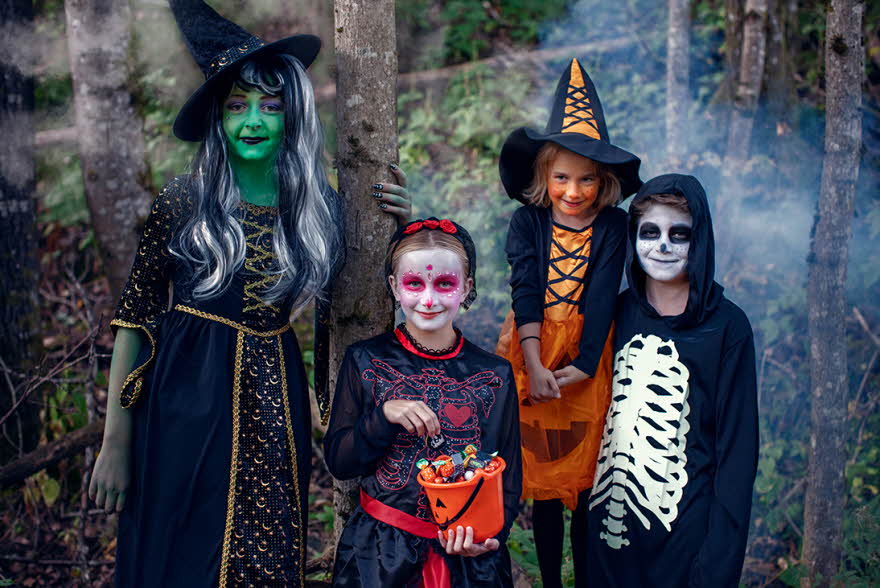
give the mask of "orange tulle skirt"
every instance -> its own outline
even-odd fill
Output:
[[[598,452],[611,395],[612,355],[613,327],[609,333],[594,377],[561,389],[561,398],[540,404],[532,404],[529,399],[529,380],[513,314],[510,312],[503,325],[495,353],[511,361],[515,376],[520,404],[519,409],[521,433],[523,474],[522,497],[540,500],[559,499],[571,510],[576,509],[578,493],[592,486]],[[541,331],[541,362],[548,369],[555,370],[567,365],[577,356],[584,315],[574,313],[565,321],[550,320],[545,316]]]

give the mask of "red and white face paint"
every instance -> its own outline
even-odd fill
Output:
[[[395,298],[400,304],[406,319],[407,329],[434,332],[451,327],[451,323],[458,313],[461,304],[469,292],[472,283],[465,274],[459,257],[452,251],[440,248],[431,248],[407,252],[400,257],[396,273],[389,277],[391,288]]]

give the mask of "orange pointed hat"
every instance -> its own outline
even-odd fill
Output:
[[[601,104],[593,83],[576,58],[572,60],[559,80],[550,117],[544,133],[525,127],[518,128],[509,135],[502,148],[499,163],[501,179],[509,197],[526,203],[523,194],[532,183],[534,175],[534,164],[541,147],[548,142],[553,142],[573,152],[609,166],[620,180],[623,199],[637,191],[642,184],[639,175],[640,159],[635,155],[612,144],[609,137]]]

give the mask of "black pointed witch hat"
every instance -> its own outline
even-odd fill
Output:
[[[609,166],[620,180],[622,197],[626,197],[638,190],[642,183],[639,177],[640,159],[635,155],[613,145],[610,141],[601,104],[593,83],[576,58],[572,60],[559,80],[550,117],[544,133],[525,127],[518,128],[509,135],[502,148],[499,163],[501,180],[510,198],[526,203],[523,193],[531,186],[534,175],[534,163],[542,146],[550,141],[578,154]]]
[[[216,100],[216,92],[230,82],[246,59],[275,54],[286,54],[294,56],[307,68],[314,60],[320,50],[321,42],[316,36],[305,34],[288,37],[269,44],[220,15],[202,0],[170,0],[170,5],[183,37],[193,57],[207,79],[190,97],[181,109],[173,125],[174,134],[180,139],[188,141],[199,141],[204,137],[211,100]]]

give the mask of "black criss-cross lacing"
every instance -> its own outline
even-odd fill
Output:
[[[562,132],[571,127],[581,122],[585,122],[596,130],[597,137],[600,133],[585,88],[569,85],[568,88],[563,120]],[[569,107],[574,107],[574,110],[568,111]]]
[[[562,253],[562,255],[550,258],[550,266],[560,277],[553,279],[548,279],[547,290],[555,299],[545,303],[545,309],[562,303],[573,305],[578,304],[578,300],[573,299],[570,295],[561,295],[553,289],[553,285],[570,280],[574,281],[578,279],[572,276],[589,262],[589,256],[580,254],[591,240],[587,239],[578,249],[569,252],[562,244],[554,240],[553,243]],[[574,259],[579,262],[567,273],[561,270],[557,263],[567,259]],[[577,291],[576,287],[572,292]]]

